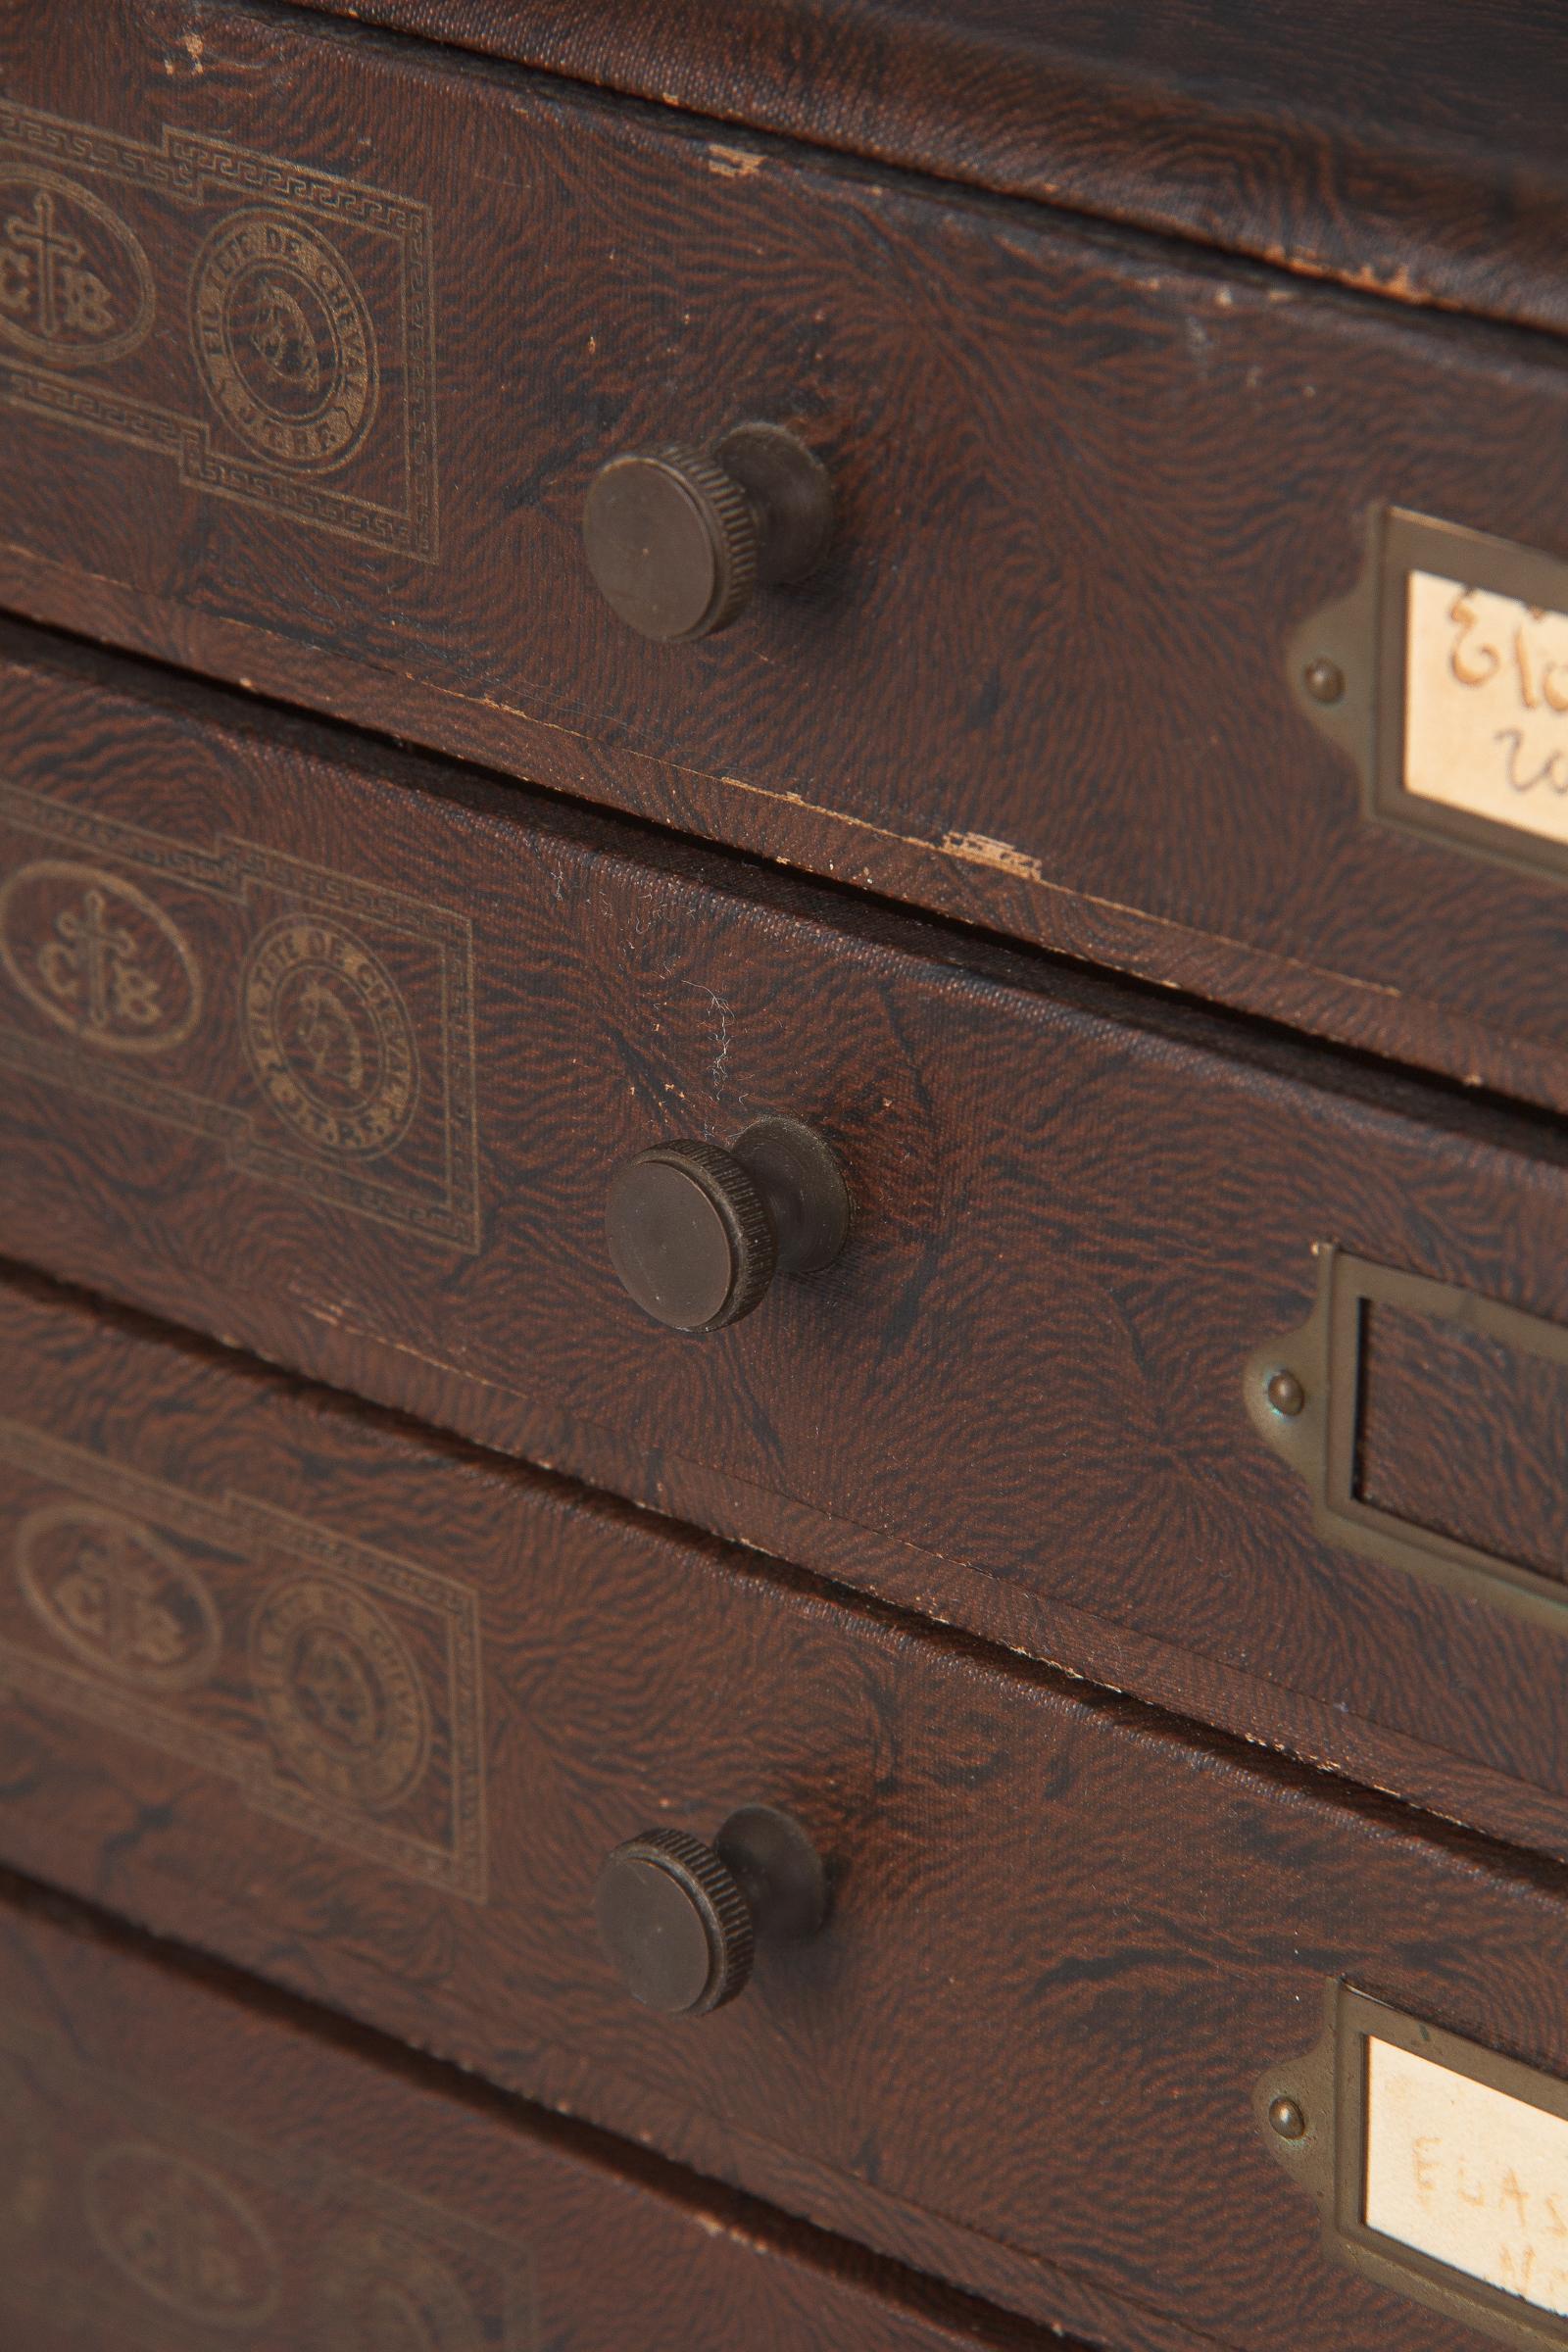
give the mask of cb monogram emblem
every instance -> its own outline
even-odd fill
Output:
[[[41,1508],[24,1521],[17,1535],[17,1569],[24,1595],[37,1618],[62,1645],[87,1665],[139,1688],[161,1691],[186,1690],[208,1680],[221,1647],[221,1627],[214,1601],[197,1573],[149,1529],[115,1512],[85,1504],[68,1503]]]
[[[424,1686],[407,1647],[386,1614],[359,1591],[323,1578],[304,1578],[281,1586],[264,1601],[252,1626],[250,1650],[253,1684],[265,1718],[281,1753],[309,1784],[330,1797],[376,1813],[400,1804],[423,1777],[429,1759],[431,1727]]]
[[[371,552],[434,564],[439,548],[433,222],[428,207],[389,191],[171,124],[149,140],[34,112],[12,101],[0,73],[0,406],[12,412],[5,436],[12,475],[58,466],[60,433],[87,433],[135,452],[131,467],[164,466],[184,491],[259,510]]]
[[[344,465],[362,445],[373,422],[379,382],[375,331],[368,303],[344,261],[318,230],[279,213],[254,210],[220,223],[197,260],[193,295],[194,344],[208,395],[238,437],[261,456],[293,467],[326,470]]]
[[[82,2048],[38,2016],[0,2007],[0,2338],[8,2347],[61,2342],[156,2352],[538,2352],[543,2342],[528,2251],[450,2206],[403,2186],[396,2136],[371,2150],[368,2172],[276,2128],[260,2139],[247,2112],[258,2067],[310,2095],[297,2053],[277,2047],[281,2025],[209,2017],[236,2064],[207,2072],[199,2112],[175,2109],[154,2093],[159,2058],[139,2045],[140,2017],[94,2019],[90,1973],[71,2004],[89,2033]],[[198,2009],[214,1997],[197,1986],[191,1996]]]
[[[89,2161],[84,2184],[87,2219],[100,2250],[120,2274],[155,2302],[198,2323],[235,2328],[257,2328],[272,2313],[281,2286],[280,2265],[260,2220],[235,2188],[215,2174],[146,2142],[132,2141],[107,2147]]]
[[[273,1110],[289,1127],[324,1152],[368,1157],[387,1152],[404,1137],[416,1113],[419,1089],[418,1057],[409,1014],[389,974],[370,950],[329,918],[312,914],[283,915],[262,934],[250,953],[241,986],[245,1042],[255,1077]]]
[[[142,1742],[237,1790],[243,1804],[430,1886],[484,1902],[487,1846],[480,1624],[472,1591],[419,1563],[370,1550],[334,1531],[231,1494],[218,1496],[174,1487],[17,1422],[0,1419],[0,1556],[9,1548],[11,1575],[0,1574],[0,1713],[17,1697]],[[4,2118],[0,2112],[0,2276],[7,2181]]]
[[[201,1016],[200,973],[190,947],[172,918],[136,886],[97,869],[58,860],[40,860],[18,869],[0,888],[0,960],[22,994],[46,1017],[91,1046],[122,1054],[165,1053],[185,1042]]]
[[[0,339],[52,366],[108,365],[128,355],[147,335],[156,310],[153,280],[143,249],[125,225],[91,192],[52,172],[13,164],[0,170]]]

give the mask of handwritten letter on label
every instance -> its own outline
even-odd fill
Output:
[[[1568,2122],[1438,2063],[1375,2038],[1369,2038],[1363,2219],[1368,2228],[1545,2312],[1568,2316]]]
[[[1408,575],[1404,784],[1407,792],[1554,841],[1568,843],[1568,615],[1416,569]]]

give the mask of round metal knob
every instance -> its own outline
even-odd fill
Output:
[[[757,1942],[794,1940],[816,1932],[827,1913],[827,1881],[821,1861],[805,1831],[791,1817],[770,1807],[753,1805],[730,1815],[711,1846],[688,1832],[667,1827],[643,1833],[614,1848],[601,1869],[593,1897],[600,1938],[628,1989],[641,2004],[670,2015],[703,2016],[736,1998],[750,1981]]]
[[[589,566],[601,591],[619,617],[651,639],[687,642],[726,628],[747,608],[756,588],[800,580],[821,561],[832,527],[832,486],[821,464],[791,434],[775,426],[752,424],[737,427],[707,451],[677,447],[614,457],[594,476],[584,510],[583,534]]]
[[[715,1331],[742,1318],[760,1305],[776,1274],[819,1271],[839,1255],[849,1232],[850,1204],[842,1175],[830,1151],[811,1131],[793,1119],[773,1118],[755,1123],[728,1151],[708,1142],[679,1140],[651,1147],[615,1175],[610,1189],[605,1225],[611,1260],[626,1292],[649,1314],[671,1328],[690,1333]]]

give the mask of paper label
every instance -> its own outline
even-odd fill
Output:
[[[1404,786],[1408,793],[1556,842],[1568,843],[1568,615],[1426,571],[1412,570],[1407,581],[1404,756]]]
[[[1568,2121],[1415,2053],[1368,2037],[1363,2221],[1367,2228],[1544,2312],[1568,2316]]]

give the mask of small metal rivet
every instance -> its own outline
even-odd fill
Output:
[[[1286,2095],[1274,2099],[1268,2110],[1268,2121],[1273,2131],[1282,2138],[1293,2141],[1301,2139],[1306,2133],[1307,2126],[1304,2114],[1298,2102]]]
[[[1309,695],[1320,704],[1334,704],[1344,696],[1346,685],[1344,673],[1338,664],[1324,658],[1318,658],[1308,664],[1304,672],[1303,682]]]
[[[1279,1370],[1268,1382],[1265,1394],[1269,1404],[1281,1414],[1293,1417],[1298,1415],[1303,1410],[1306,1399],[1304,1389],[1298,1377],[1289,1370]]]

